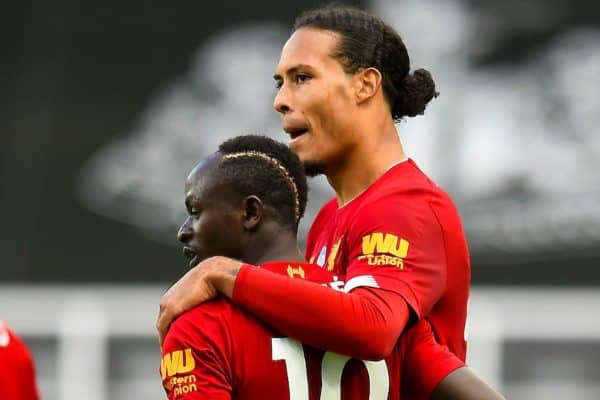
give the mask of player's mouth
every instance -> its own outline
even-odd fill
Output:
[[[199,261],[199,257],[197,252],[194,248],[186,246],[185,245],[182,250],[185,257],[189,259],[189,264],[187,265],[191,268],[195,266]]]
[[[303,136],[309,132],[309,129],[304,127],[291,127],[287,126],[289,127],[284,127],[284,131],[289,135],[291,139],[289,143],[290,145],[294,142],[299,138]]]

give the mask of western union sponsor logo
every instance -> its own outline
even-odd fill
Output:
[[[368,265],[375,266],[380,266],[384,265],[393,266],[403,269],[404,267],[404,261],[402,258],[388,255],[363,255],[358,257],[359,260],[367,260]]]
[[[198,388],[196,383],[197,379],[195,375],[190,374],[178,377],[173,377],[163,382],[165,389],[171,394],[173,398],[177,398],[189,393],[193,392],[197,392]]]
[[[186,384],[188,385],[183,385],[176,387],[173,391],[174,396],[175,398],[180,397],[186,394],[194,392],[197,392],[197,385],[195,384]]]
[[[362,237],[362,254],[366,256],[376,254],[389,254],[399,258],[403,258],[407,256],[409,245],[408,241],[395,235],[387,233],[376,232]]]
[[[173,376],[177,374],[183,374],[192,371],[195,367],[195,361],[192,355],[192,352],[190,348],[183,350],[177,350],[167,354],[165,354],[161,360],[160,369],[162,379]]]

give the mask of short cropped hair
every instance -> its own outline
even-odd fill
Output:
[[[303,166],[298,157],[284,144],[265,136],[257,135],[243,135],[227,140],[218,147],[223,159],[217,169],[219,180],[230,185],[237,194],[242,197],[256,195],[268,206],[274,210],[280,224],[291,227],[296,234],[299,221],[304,214],[307,202],[307,182]]]

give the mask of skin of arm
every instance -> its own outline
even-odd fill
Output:
[[[505,398],[497,392],[479,377],[468,367],[462,367],[452,372],[445,378],[441,382],[432,393],[431,400],[505,400]]]

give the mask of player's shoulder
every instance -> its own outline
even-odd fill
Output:
[[[388,188],[394,193],[402,194],[425,195],[428,193],[433,193],[442,189],[411,159],[408,160],[393,167],[383,176],[381,180],[383,188]]]
[[[442,202],[451,201],[450,197],[438,184],[419,168],[417,164],[411,159],[410,159],[395,166],[385,173],[366,193],[363,203],[368,205],[375,203],[380,205],[379,209],[383,209],[382,205],[393,203],[402,202],[404,206],[412,208],[422,206],[426,206],[433,201]]]
[[[183,313],[176,321],[177,323],[186,324],[193,323],[199,320],[214,320],[225,321],[231,319],[231,313],[234,312],[235,307],[225,298],[220,297],[199,305]]]
[[[407,235],[411,232],[414,238],[418,237],[430,227],[437,227],[439,222],[436,216],[438,212],[435,208],[447,209],[454,208],[449,197],[438,185],[419,169],[415,163],[410,159],[392,168],[356,200],[354,204],[349,203],[346,220],[350,223],[353,231],[363,235],[371,231],[379,231],[393,233],[400,230]]]
[[[426,205],[427,209],[431,209],[438,219],[445,220],[449,217],[453,219],[460,219],[457,206],[449,193],[440,186],[432,179],[425,174],[414,162],[411,162],[412,168],[416,177],[414,181],[414,186],[409,186],[408,190],[416,196],[410,198],[417,204],[422,204]]]
[[[194,341],[206,336],[212,335],[214,331],[225,329],[231,325],[231,321],[235,312],[235,307],[227,300],[223,298],[217,298],[217,299],[204,303],[185,312],[173,322],[168,332],[166,340],[170,339],[190,341]]]

